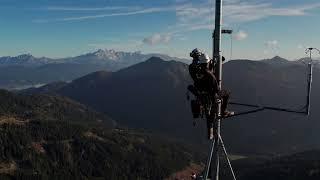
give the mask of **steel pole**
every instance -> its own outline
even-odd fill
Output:
[[[213,58],[217,60],[217,64],[215,68],[215,73],[218,83],[218,90],[220,91],[222,88],[222,65],[221,44],[221,34],[222,14],[222,0],[216,0],[215,9],[215,24],[213,46]],[[220,137],[219,139],[220,133],[221,121],[222,113],[221,111],[222,101],[218,99],[217,114],[215,128],[216,128],[215,143],[215,149],[214,153],[215,157],[214,169],[212,168],[213,172],[215,173],[212,178],[216,179],[214,180],[219,180],[219,157]]]
[[[312,60],[311,63],[308,64],[309,75],[308,76],[308,87],[307,92],[308,90],[307,99],[307,107],[306,111],[307,115],[310,115],[311,99],[311,95],[312,83],[313,67]]]

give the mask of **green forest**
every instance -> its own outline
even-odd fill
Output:
[[[0,110],[0,179],[91,179],[163,179],[188,166],[192,163],[198,163],[202,158],[200,154],[193,151],[191,147],[168,139],[141,131],[116,128],[110,128],[110,123],[106,123],[96,122],[95,119],[100,119],[104,122],[110,122],[109,118],[91,110],[82,105],[75,103],[67,99],[48,96],[26,96],[16,95],[5,91],[1,91],[0,100],[6,103],[1,103]],[[49,107],[43,105],[53,103]]]

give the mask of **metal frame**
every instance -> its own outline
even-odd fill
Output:
[[[232,174],[233,180],[236,180],[236,176],[234,172],[230,161],[222,138],[220,133],[221,129],[221,119],[224,118],[220,115],[222,114],[221,109],[222,101],[218,100],[216,109],[217,115],[214,122],[216,133],[215,138],[211,140],[207,162],[205,172],[202,178],[205,180],[207,180],[210,172],[212,179],[219,180],[219,172],[220,168],[219,159],[219,149],[222,148],[225,157],[228,163],[229,169]],[[221,44],[221,34],[231,34],[232,30],[221,30],[222,14],[222,0],[216,0],[215,9],[215,28],[213,32],[213,57],[217,62],[215,69],[219,90],[223,89],[222,88],[222,65]],[[308,64],[308,69],[309,73],[308,78],[307,97],[306,106],[304,107],[304,111],[295,110],[283,108],[267,106],[261,106],[257,105],[232,102],[230,104],[241,106],[251,107],[256,109],[244,112],[238,113],[229,117],[232,117],[254,113],[266,110],[279,111],[290,113],[294,113],[298,114],[309,115],[310,113],[310,109],[312,82],[312,71],[313,67],[312,58],[312,51],[315,50],[320,54],[320,50],[316,48],[308,48],[305,53],[310,53],[310,61]]]

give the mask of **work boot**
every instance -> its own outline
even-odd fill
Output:
[[[223,116],[224,118],[232,116],[235,114],[234,112],[226,110],[225,112],[224,110]]]

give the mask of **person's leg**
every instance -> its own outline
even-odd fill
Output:
[[[213,106],[210,109],[210,113],[206,115],[207,121],[208,135],[208,139],[211,140],[214,138],[216,131],[215,133],[214,124],[216,116],[216,105],[214,104],[210,105]],[[214,101],[214,99],[211,100]],[[211,98],[213,97],[208,97]]]
[[[230,116],[234,114],[234,112],[228,111],[227,108],[229,103],[230,95],[231,94],[230,91],[224,90],[222,90],[220,95],[222,99],[222,105],[221,110],[223,114],[223,116]]]
[[[222,90],[220,95],[222,99],[222,105],[221,109],[222,107],[222,112],[226,112],[229,101],[230,96],[230,92],[226,90]]]
[[[193,118],[199,118],[200,116],[201,111],[200,108],[201,108],[200,105],[201,107],[199,100],[192,100],[191,103],[191,108],[193,116]]]
[[[214,133],[213,120],[209,118],[207,118],[207,127],[208,139],[211,140],[214,138]]]

